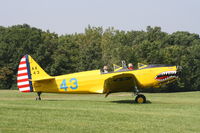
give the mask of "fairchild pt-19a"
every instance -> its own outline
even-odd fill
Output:
[[[130,70],[123,66],[118,68],[111,72],[104,73],[99,70],[86,71],[58,76],[49,76],[36,62],[30,55],[25,55],[21,60],[19,64],[17,79],[17,83],[18,87],[21,92],[36,92],[38,95],[36,100],[41,100],[40,93],[95,93],[106,94],[107,97],[109,93],[122,92],[134,92],[136,96],[135,101],[138,103],[146,103],[146,97],[138,92],[140,89],[153,87],[156,88],[161,86],[165,84],[171,83],[177,80],[178,76],[178,66],[160,65],[147,65],[139,66],[138,69]]]

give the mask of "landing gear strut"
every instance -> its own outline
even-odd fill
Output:
[[[38,97],[37,95],[36,100],[41,100],[40,94],[41,96],[42,92],[37,92]]]

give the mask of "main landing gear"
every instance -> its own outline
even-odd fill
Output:
[[[41,96],[42,92],[37,92],[38,97],[37,95],[36,100],[41,100],[40,94]]]
[[[146,97],[144,95],[140,94],[138,94],[135,99],[136,104],[137,103],[141,103],[139,104],[143,103],[146,103]]]
[[[135,86],[134,96],[135,95],[136,95],[135,102],[140,104],[145,103],[146,103],[146,98],[143,94],[139,94],[139,89],[138,91],[137,86]]]

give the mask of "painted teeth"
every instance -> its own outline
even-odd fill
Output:
[[[166,72],[160,73],[165,75],[166,74],[176,74],[176,71],[168,71]]]
[[[174,71],[166,71],[168,72],[163,72],[160,74],[158,75],[162,75],[171,74],[176,74],[178,72]]]
[[[166,79],[177,77],[176,74],[178,72],[174,71],[165,71],[167,72],[163,72],[156,77],[157,79],[157,80],[161,81],[168,80]],[[159,79],[159,77],[163,77],[164,76],[168,76],[162,79]]]

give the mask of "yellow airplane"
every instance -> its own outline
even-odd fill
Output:
[[[38,96],[37,96],[36,100],[41,100],[40,93],[95,93],[106,94],[107,97],[109,93],[122,92],[133,92],[136,96],[135,101],[138,103],[146,103],[146,98],[144,95],[140,94],[138,90],[145,88],[154,87],[159,87],[165,84],[171,83],[178,79],[178,66],[160,65],[147,65],[139,64],[139,68],[134,70],[130,70],[126,68],[126,66],[123,61],[123,67],[119,67],[115,65],[115,70],[111,72],[105,73],[100,70],[87,71],[69,74],[58,76],[49,76],[36,62],[30,55],[24,55],[19,63],[17,79],[17,84],[20,92],[37,92]]]

